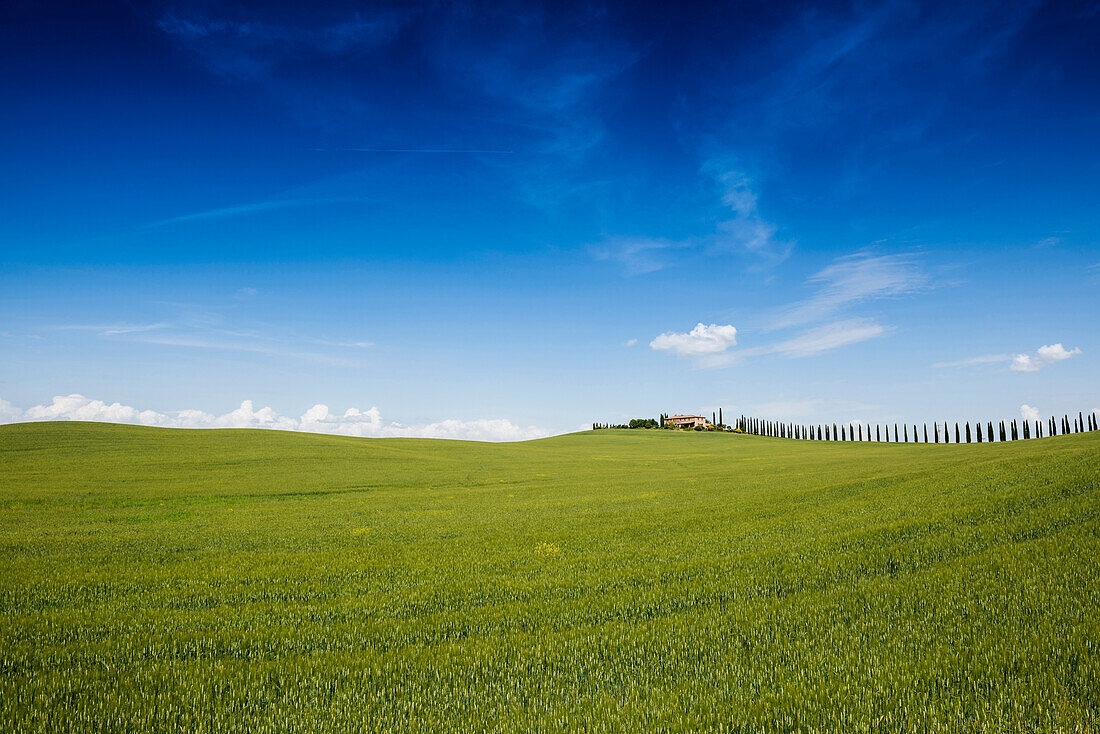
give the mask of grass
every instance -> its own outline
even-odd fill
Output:
[[[1100,725],[1100,432],[1002,444],[944,445],[821,443],[735,435],[607,430],[516,444],[483,444],[408,439],[368,440],[249,430],[189,431],[72,422],[0,426],[0,731],[199,732],[586,731],[1097,732]]]

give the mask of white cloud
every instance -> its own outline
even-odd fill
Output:
[[[118,403],[107,404],[99,400],[92,400],[78,394],[55,396],[49,405],[38,405],[23,411],[0,399],[0,424],[27,421],[71,420],[135,424],[154,426],[188,428],[258,428],[367,437],[408,437],[441,438],[484,441],[516,441],[545,437],[550,433],[535,426],[521,427],[506,419],[448,420],[410,426],[384,421],[377,406],[364,410],[349,408],[342,414],[334,414],[323,404],[314,405],[297,419],[279,414],[271,407],[255,408],[252,400],[244,400],[237,409],[221,415],[190,409],[169,413],[138,409]]]
[[[1080,354],[1081,350],[1077,348],[1066,350],[1060,342],[1052,345],[1041,346],[1034,354],[1017,354],[1012,357],[1011,370],[1021,372],[1036,372],[1044,367]]]
[[[23,411],[15,407],[8,401],[0,399],[0,424],[18,421],[22,417]]]
[[[674,352],[677,357],[699,357],[723,353],[737,343],[736,339],[737,329],[731,325],[704,324],[700,322],[688,333],[667,332],[659,335],[650,342],[650,346],[653,350]]]
[[[928,287],[928,279],[913,254],[874,255],[868,252],[860,252],[839,259],[808,279],[807,283],[817,287],[817,292],[809,298],[782,309],[772,322],[772,328],[784,328],[823,319],[849,305],[873,299],[899,296],[920,291]]]
[[[632,347],[636,345],[638,341],[638,339],[636,338],[632,338],[623,343],[625,347]]]
[[[1040,420],[1040,412],[1037,408],[1024,404],[1020,406],[1020,412],[1023,420],[1028,421]]]

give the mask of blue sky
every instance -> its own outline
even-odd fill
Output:
[[[799,422],[993,419],[1099,409],[1097,295],[1100,285],[1100,13],[1094,3],[403,4],[175,2],[7,3],[0,22],[0,420],[91,418],[169,425],[262,425],[359,434],[515,439],[663,412],[746,413]]]

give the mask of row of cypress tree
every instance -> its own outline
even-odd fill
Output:
[[[921,442],[928,443],[952,443],[952,426],[946,421],[942,425],[933,421],[931,433],[927,423],[923,424],[923,434],[915,423],[910,434],[910,424],[893,424],[893,438],[891,438],[890,425],[832,424],[804,425],[771,421],[742,415],[735,426],[744,433],[794,439],[836,441]],[[954,423],[954,443],[991,442],[1027,439],[1098,430],[1097,414],[1080,412],[1075,419],[1066,414],[1061,420],[1052,417],[1047,420],[1000,421],[996,426],[992,421],[974,423],[973,431],[970,422]]]

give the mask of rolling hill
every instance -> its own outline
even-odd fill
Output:
[[[720,434],[603,430],[509,445],[408,439],[361,439],[253,430],[185,430],[82,423],[35,423],[0,426],[0,727],[6,731],[611,731],[1094,731],[1100,719],[1100,432],[1001,444],[961,445],[827,443]]]

